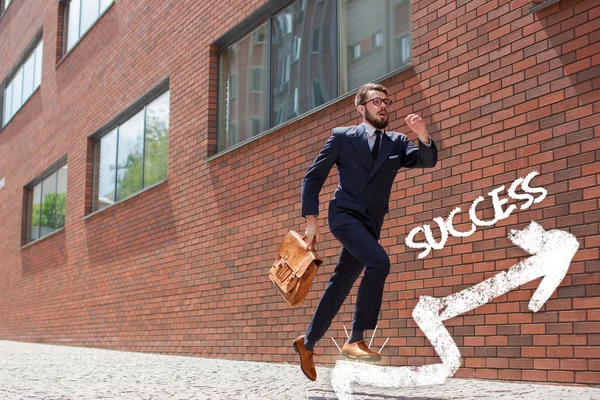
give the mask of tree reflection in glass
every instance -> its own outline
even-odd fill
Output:
[[[167,176],[168,154],[168,137],[169,115],[169,92],[166,92],[147,106],[146,111],[146,123],[145,146],[144,152],[145,154],[143,174],[144,183],[144,187],[165,179]]]
[[[143,148],[144,126],[144,109],[119,127],[118,136],[118,151],[117,174],[117,201],[123,200],[142,189],[142,170]]]

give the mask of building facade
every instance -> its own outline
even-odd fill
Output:
[[[600,4],[593,0],[562,0],[551,4],[520,0],[278,0],[230,1],[6,0],[0,3],[0,77],[3,81],[0,142],[0,339],[211,357],[278,362],[298,362],[291,341],[304,331],[337,259],[340,246],[326,228],[326,207],[336,185],[335,167],[321,193],[321,239],[316,248],[325,260],[302,307],[289,309],[267,276],[280,242],[289,229],[303,230],[299,194],[304,173],[334,127],[359,123],[353,100],[356,87],[373,80],[390,88],[390,129],[411,134],[402,119],[411,112],[423,116],[441,152],[435,169],[398,171],[381,239],[392,261],[374,345],[378,347],[390,338],[383,352],[383,365],[421,365],[439,362],[436,353],[410,316],[421,295],[445,298],[506,270],[529,256],[506,237],[534,220],[544,228],[568,231],[580,242],[565,279],[537,314],[526,308],[541,279],[533,280],[480,307],[444,322],[464,358],[458,377],[600,384]],[[408,233],[423,225],[437,226],[434,218],[446,218],[457,206],[464,210],[453,216],[454,228],[471,234],[441,240],[443,227],[432,229],[435,246],[425,257],[405,244]],[[316,362],[331,365],[340,356],[330,337],[344,342],[344,324],[350,329],[356,287],[320,345]],[[543,200],[526,206],[506,195],[511,185],[538,170],[529,186],[548,191]],[[517,207],[499,219],[490,192],[504,185],[498,195]],[[488,225],[472,225],[468,209],[479,196],[483,196],[474,213]],[[425,244],[423,231],[413,241]]]

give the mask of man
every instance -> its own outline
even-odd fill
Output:
[[[361,116],[361,124],[357,126],[335,128],[320,153],[307,171],[302,188],[302,215],[307,218],[306,235],[308,243],[316,242],[320,233],[317,219],[319,204],[319,193],[333,165],[337,165],[339,184],[329,205],[328,223],[330,231],[343,246],[333,275],[327,285],[305,335],[298,337],[293,344],[301,359],[301,369],[309,380],[317,380],[313,357],[315,345],[325,334],[365,265],[366,269],[359,287],[351,334],[341,350],[346,357],[363,361],[377,361],[381,359],[380,354],[369,349],[363,339],[364,331],[375,328],[380,310],[385,281],[390,269],[389,256],[378,242],[384,217],[387,212],[391,188],[398,170],[402,167],[411,168],[435,167],[437,160],[437,150],[433,141],[428,135],[425,124],[419,115],[411,114],[404,119],[409,128],[418,135],[419,143],[418,148],[401,133],[384,131],[388,124],[388,108],[392,102],[388,97],[388,90],[380,84],[369,83],[360,87],[355,98],[355,104]]]

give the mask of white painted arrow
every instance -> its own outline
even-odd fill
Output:
[[[352,384],[393,388],[439,384],[455,374],[462,362],[460,351],[442,322],[472,310],[522,285],[538,278],[543,277],[529,304],[529,309],[534,312],[538,311],[556,289],[565,276],[579,244],[575,236],[565,231],[555,230],[546,231],[533,220],[526,228],[520,231],[511,230],[509,237],[513,243],[533,255],[508,269],[476,285],[441,299],[422,295],[413,312],[413,319],[431,343],[442,361],[442,364],[437,364],[414,367],[387,367],[344,361],[337,361],[331,375],[331,384],[340,400],[352,399]]]

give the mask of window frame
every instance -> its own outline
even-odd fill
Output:
[[[37,75],[37,54],[34,54],[41,43],[42,47],[42,71],[43,69],[43,32],[41,28],[28,45],[25,50],[3,80],[0,89],[0,132],[12,121],[19,111],[25,107],[25,106],[41,86],[42,79],[40,77],[40,84],[35,88],[35,82]],[[33,84],[34,88],[27,99],[23,102],[22,96],[23,94],[24,71],[21,80],[21,104],[8,120],[4,124],[5,102],[5,97],[6,89],[16,76],[22,68],[24,69],[26,63],[31,56],[34,56],[34,65],[33,69],[34,73],[34,79]],[[14,102],[14,84],[11,90],[11,102]]]
[[[67,224],[58,229],[55,228],[54,231],[35,239],[31,240],[31,220],[33,212],[33,198],[34,188],[48,178],[57,172],[66,165],[68,165],[68,156],[65,155],[55,162],[43,172],[23,187],[26,192],[26,208],[23,212],[25,221],[24,238],[23,246],[29,245],[37,242],[65,229]],[[55,205],[54,224],[56,227],[56,207]],[[66,197],[68,197],[68,174],[67,177],[67,188]],[[55,187],[54,192],[57,193],[57,187]],[[57,182],[56,186],[58,186],[58,177]],[[43,193],[43,186],[42,191],[41,196]]]
[[[119,200],[115,191],[115,199],[114,203],[103,208],[94,209],[97,193],[96,184],[100,174],[95,172],[100,161],[97,149],[97,144],[102,138],[128,121],[140,112],[144,111],[144,131],[143,148],[145,148],[146,134],[146,107],[161,96],[170,91],[170,78],[166,78],[157,85],[142,96],[112,120],[87,138],[93,143],[90,150],[92,153],[90,188],[91,198],[86,199],[86,210],[90,212],[86,217],[96,214],[123,202],[144,192],[168,180],[168,176],[164,179],[145,186],[142,178],[142,188],[129,196]],[[169,129],[170,131],[171,111],[171,101],[169,101]],[[117,143],[116,156],[118,161],[118,134],[117,137]],[[142,164],[145,164],[145,153],[142,160]]]
[[[63,5],[62,18],[62,37],[59,42],[62,47],[60,50],[60,60],[64,59],[73,49],[75,49],[85,36],[96,26],[99,21],[113,6],[116,0],[110,0],[110,3],[104,10],[100,11],[101,9],[102,0],[97,0],[98,4],[99,14],[82,35],[81,31],[82,7],[83,0],[58,0]],[[79,1],[80,6],[79,10],[78,29],[78,38],[73,43],[70,49],[68,45],[69,21],[69,17],[71,8],[71,3],[74,1]],[[60,14],[58,18],[61,18]]]
[[[273,84],[278,84],[271,79],[273,68],[277,68],[276,61],[272,56],[272,28],[273,20],[278,14],[298,0],[271,0],[256,10],[211,44],[217,49],[216,77],[218,84],[216,100],[217,109],[216,114],[216,128],[213,132],[217,144],[215,152],[205,157],[205,162],[209,162],[273,132],[277,131],[297,121],[321,110],[344,99],[355,95],[358,88],[348,90],[341,84],[342,74],[337,75],[337,95],[320,106],[308,110],[287,120],[280,124],[272,125],[271,116],[278,110],[273,110]],[[221,149],[220,144],[225,141],[220,136],[225,128],[221,114],[227,106],[221,103],[222,89],[226,87],[227,78],[222,76],[226,70],[223,66],[223,56],[230,48],[246,38],[265,23],[269,25],[267,40],[268,45],[267,80],[267,122],[269,127],[263,132]],[[339,39],[341,24],[340,0],[334,0],[335,4],[335,30],[338,36],[338,43],[335,56],[338,72],[342,63],[347,64],[348,60],[347,49],[341,49],[339,45]],[[413,11],[409,4],[408,31],[411,42],[411,56],[409,61],[404,65],[388,72],[372,81],[381,82],[393,77],[411,68],[413,61],[412,54],[413,50],[412,41],[412,23],[411,18]],[[303,13],[306,7],[306,0],[301,0]],[[310,49],[307,54],[311,55],[320,53],[312,53],[312,43],[310,43]],[[318,4],[323,0],[311,0]],[[312,40],[313,32],[307,37]],[[322,36],[321,28],[318,36]],[[292,56],[292,63],[296,61]]]
[[[6,11],[8,8],[15,0],[0,0],[1,4],[0,13],[0,18],[2,18],[6,12]]]
[[[310,50],[311,48],[310,53],[312,55],[317,55],[321,53],[321,46],[322,30],[322,26],[320,25],[315,25],[312,30],[310,34],[310,43]],[[317,42],[317,47],[315,50],[315,42],[316,44]],[[336,31],[338,29],[337,25],[336,27]],[[317,32],[316,34],[314,33]],[[315,41],[316,38],[316,42]]]

